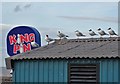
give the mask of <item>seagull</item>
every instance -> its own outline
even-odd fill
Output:
[[[77,30],[75,32],[77,37],[84,36],[86,35],[84,35],[80,32]]]
[[[99,27],[98,32],[101,36],[108,35],[105,31],[101,30],[101,27],[100,29]]]
[[[89,31],[89,35],[93,36],[97,35],[91,28]]]
[[[39,44],[38,44],[34,41],[31,42],[32,47],[39,47]]]
[[[60,39],[63,38],[69,37],[69,36],[64,34],[59,31],[58,30],[58,35],[57,35]]]
[[[46,34],[45,41],[48,42],[48,46],[50,42],[55,40],[51,38],[50,39],[48,34],[47,36]]]
[[[115,31],[110,28],[108,28],[108,32],[111,38],[111,35],[114,35],[119,36],[114,32]]]
[[[14,9],[15,12],[17,12],[21,11],[20,5],[16,5],[16,7]]]

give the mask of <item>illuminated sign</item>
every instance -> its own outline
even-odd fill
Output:
[[[8,33],[7,38],[7,49],[8,55],[12,56],[17,54],[25,52],[35,48],[41,46],[41,40],[39,32],[34,28],[33,27],[25,26],[18,26],[14,28]]]

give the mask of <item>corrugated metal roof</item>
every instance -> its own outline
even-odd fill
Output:
[[[46,58],[44,59],[49,58],[75,58],[73,57],[78,58],[76,57],[83,58],[81,57],[88,58],[94,58],[109,57],[107,58],[116,57],[120,57],[118,54],[118,53],[120,50],[118,47],[118,45],[120,41],[119,41],[120,39],[115,37],[113,38],[100,38],[78,39],[67,39],[57,40],[53,43],[52,44],[41,47],[38,48],[33,50],[26,53],[20,54],[10,58],[11,59],[15,60],[16,59],[39,59]]]
[[[112,37],[110,38],[93,38],[77,39],[70,39],[54,40],[56,41],[52,43],[48,45],[47,45],[37,48],[25,53],[19,54],[15,56],[7,58],[6,59],[6,63],[8,67],[6,68],[12,68],[8,66],[11,66],[11,60],[15,60],[30,59],[46,59],[65,58],[65,59],[72,58],[120,58],[120,55],[117,53],[120,52],[120,49],[118,47],[120,42],[120,38],[118,37]]]

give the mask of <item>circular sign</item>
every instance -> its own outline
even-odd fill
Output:
[[[28,26],[18,26],[16,27],[11,30],[10,31],[7,36],[7,51],[9,56],[11,56],[21,53],[28,51],[37,47],[41,46],[41,39],[40,34],[35,28]]]

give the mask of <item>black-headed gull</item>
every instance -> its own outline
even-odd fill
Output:
[[[110,28],[108,28],[108,32],[111,38],[111,35],[115,35],[118,36],[115,32],[115,31]]]
[[[91,29],[89,31],[89,35],[92,36],[98,35]]]
[[[99,36],[109,35],[107,33],[100,28],[98,28],[98,33],[101,35]]]
[[[46,34],[45,41],[48,42],[48,46],[50,42],[55,40],[51,38],[50,39],[48,34],[47,36]]]
[[[85,35],[77,30],[76,29],[75,33],[77,37],[84,36],[85,36]]]
[[[63,38],[69,37],[69,36],[64,34],[59,31],[58,30],[58,35],[57,35],[60,39]]]
[[[34,47],[39,47],[39,44],[36,43],[34,39],[31,43],[31,46]]]
[[[32,47],[39,47],[39,44],[38,44],[34,41],[31,42]]]

